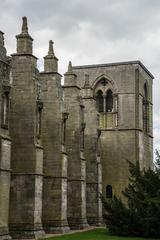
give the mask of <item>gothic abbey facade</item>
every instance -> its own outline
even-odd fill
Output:
[[[103,193],[106,197],[110,197],[114,194],[120,196],[128,181],[128,160],[132,162],[139,161],[141,169],[152,167],[152,152],[153,148],[152,125],[152,86],[153,76],[140,61],[134,61],[117,63],[82,66],[72,66],[70,61],[67,71],[64,75],[64,86],[61,85],[61,75],[58,71],[58,60],[54,53],[53,42],[49,40],[49,48],[48,53],[44,58],[44,71],[40,73],[36,66],[37,59],[32,53],[33,38],[28,34],[27,20],[24,16],[21,33],[16,36],[17,42],[17,52],[7,58],[3,34],[0,30],[0,239],[21,238],[38,238],[43,237],[45,233],[67,232],[71,229],[79,229],[86,228],[90,225],[102,225],[102,207],[99,194]]]

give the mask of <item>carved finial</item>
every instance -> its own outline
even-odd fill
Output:
[[[22,19],[23,20],[22,25],[22,34],[28,34],[28,30],[27,21],[27,17],[24,16]]]
[[[51,39],[49,42],[49,46],[48,55],[54,55],[53,45],[54,43]]]
[[[89,75],[87,74],[85,74],[85,81],[84,88],[90,88],[89,77]]]
[[[71,73],[72,73],[72,64],[70,60],[68,66],[68,71],[66,72]]]

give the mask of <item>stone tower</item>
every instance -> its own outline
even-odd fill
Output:
[[[36,58],[32,54],[32,42],[33,40],[28,33],[27,21],[26,17],[23,16],[22,33],[16,36],[17,40],[17,53],[12,55],[12,78],[13,76],[12,90],[11,119],[10,117],[11,126],[10,130],[13,144],[11,158],[12,156],[11,166],[12,170],[10,206],[10,220],[9,218],[10,232],[14,238],[35,238],[43,236],[41,217],[42,213],[42,195],[43,173],[43,149],[41,143],[41,115],[43,104],[40,98],[39,83],[39,74],[36,65]]]
[[[76,76],[72,71],[72,66],[70,61],[66,75],[65,73],[64,87],[63,85],[64,95],[64,100],[66,107],[67,105],[67,110],[69,114],[69,118],[67,122],[66,131],[66,144],[68,155],[68,218],[69,226],[73,229],[79,229],[83,228],[87,226],[86,213],[86,160],[84,156],[84,132],[85,128],[84,115],[84,107],[81,100],[80,95],[80,89],[77,85]]]
[[[120,195],[128,181],[128,165],[127,160],[134,162],[139,161],[140,163],[141,169],[152,167],[153,138],[152,133],[152,84],[153,76],[144,66],[140,61],[133,61],[129,62],[83,66],[73,67],[73,73],[77,75],[77,81],[80,87],[84,87],[84,75],[89,74],[90,84],[93,89],[93,94],[96,99],[97,107],[100,116],[99,121],[99,127],[101,131],[101,144],[102,176],[103,194],[107,197],[112,197],[113,194]],[[86,117],[90,119],[90,114]]]
[[[93,95],[93,90],[90,85],[89,79],[89,75],[85,75],[85,83],[81,91],[84,107],[84,117],[86,125],[85,132],[85,155],[87,156],[86,167],[86,197],[87,201],[86,206],[87,219],[89,224],[92,225],[100,225],[102,222],[102,206],[100,198],[100,194],[102,193],[101,165],[100,152],[98,148],[99,143],[100,131],[99,129],[98,131],[98,113],[96,107],[96,103],[95,99]]]
[[[4,41],[3,32],[0,31],[0,114],[1,112],[0,121],[0,239],[9,239],[8,220],[9,202],[10,180],[10,174],[11,170],[10,167],[10,163],[11,141],[9,133],[9,118],[10,96],[10,78],[9,80],[10,72],[10,67],[9,62],[6,55],[6,50],[4,46]]]
[[[48,55],[44,57],[44,72],[41,73],[41,80],[43,96],[43,100],[44,104],[42,122],[42,137],[44,149],[44,174],[43,197],[43,222],[44,228],[46,232],[65,232],[69,230],[67,219],[67,154],[65,148],[65,127],[68,114],[63,112],[62,105],[62,97],[61,76],[58,72],[58,60],[54,53],[53,47],[53,43],[54,42],[50,41]]]

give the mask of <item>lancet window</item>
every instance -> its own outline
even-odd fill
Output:
[[[111,185],[107,185],[106,188],[106,198],[112,198],[112,186]]]
[[[96,100],[97,110],[99,113],[99,122],[100,128],[112,128],[117,127],[117,95],[113,93],[111,84],[104,78],[102,78],[98,83],[95,88],[95,94]]]

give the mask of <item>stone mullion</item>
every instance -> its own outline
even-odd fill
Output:
[[[103,127],[106,128],[107,128],[107,122],[106,119],[107,121],[106,116],[106,94],[104,94],[103,97]]]

